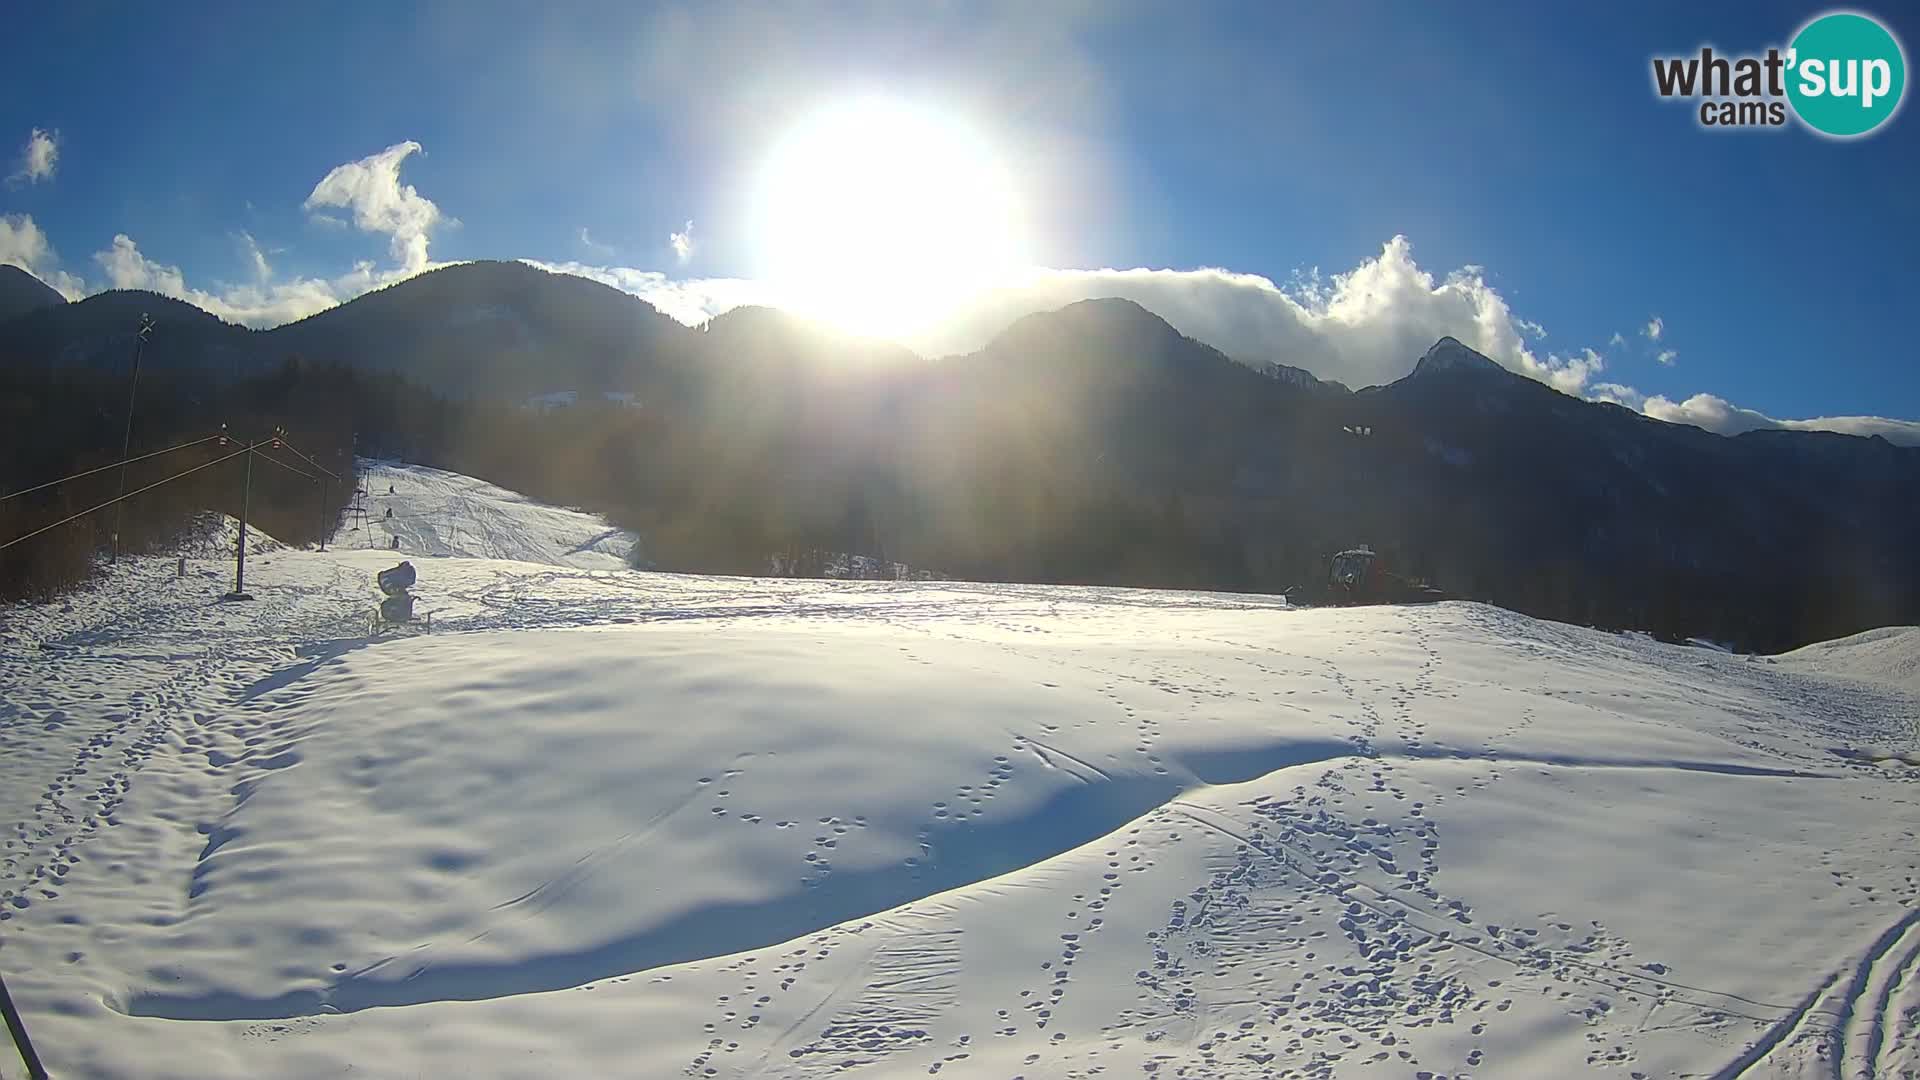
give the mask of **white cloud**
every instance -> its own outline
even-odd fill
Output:
[[[616,253],[613,246],[595,241],[590,235],[589,228],[582,226],[579,231],[578,237],[580,246],[590,254],[602,257],[611,257]]]
[[[0,265],[13,265],[31,274],[70,300],[81,299],[86,293],[84,280],[58,268],[58,259],[44,233],[30,215],[18,214],[0,215]]]
[[[236,234],[249,281],[238,285],[215,280],[211,289],[189,285],[181,268],[148,258],[128,234],[116,235],[110,247],[92,257],[105,275],[108,288],[147,290],[191,303],[227,321],[262,329],[301,319],[370,291],[434,268],[428,257],[428,233],[446,220],[433,202],[399,181],[399,164],[420,148],[418,143],[404,142],[370,157],[335,167],[317,184],[303,206],[317,224],[344,227],[346,222],[315,210],[323,206],[351,210],[354,225],[364,231],[388,234],[395,266],[382,269],[370,261],[358,261],[346,272],[330,278],[296,276],[279,282],[265,251],[249,231]]]
[[[626,267],[595,266],[576,262],[552,263],[529,259],[522,262],[551,272],[572,274],[600,282],[643,299],[663,313],[689,326],[696,326],[732,308],[750,305],[777,305],[781,300],[772,287],[762,282],[748,279],[722,278],[675,280],[662,272]]]
[[[1635,411],[1641,411],[1646,400],[1645,395],[1632,387],[1610,382],[1594,383],[1588,390],[1589,400],[1618,404]]]
[[[1833,432],[1861,436],[1878,435],[1895,444],[1906,446],[1920,446],[1920,422],[1871,416],[1845,416],[1781,420],[1752,409],[1739,407],[1714,394],[1698,393],[1678,403],[1659,395],[1645,399],[1644,410],[1647,415],[1673,423],[1689,424],[1723,435],[1736,435],[1748,431],[1777,429]]]
[[[272,268],[264,253],[251,233],[243,230],[238,235],[244,255],[256,280],[263,284],[272,278]]]
[[[1617,348],[1626,348],[1627,342],[1622,334],[1616,331],[1611,336],[1608,343],[1610,347]]]
[[[146,259],[130,237],[119,233],[109,248],[95,254],[94,259],[105,275],[109,289],[143,289],[190,303],[228,321],[261,328],[301,319],[339,303],[339,293],[334,283],[309,278],[274,284],[262,283],[225,287],[216,293],[189,286],[179,267]],[[253,254],[264,261],[256,246]]]
[[[1754,410],[1740,408],[1714,394],[1698,393],[1681,402],[1675,402],[1661,395],[1655,395],[1645,400],[1643,411],[1648,415],[1668,422],[1694,425],[1713,432],[1730,435],[1751,430],[1780,427],[1778,422]]]
[[[334,167],[314,188],[302,207],[310,212],[326,206],[352,210],[354,225],[363,231],[388,234],[391,253],[403,269],[415,274],[430,267],[428,255],[429,231],[443,219],[439,208],[411,185],[400,183],[400,167],[406,158],[423,149],[419,143],[411,140],[393,145],[374,155]]]
[[[94,259],[106,276],[106,288],[147,290],[188,302],[229,322],[264,329],[305,318],[375,289],[414,275],[408,267],[381,270],[368,260],[355,263],[347,272],[332,278],[302,277],[276,282],[271,280],[272,268],[250,235],[244,234],[248,268],[256,280],[241,285],[215,281],[213,290],[189,285],[180,267],[148,259],[128,235],[116,235],[110,247],[95,254]]]
[[[933,353],[963,352],[976,348],[1021,315],[1089,298],[1116,296],[1140,302],[1184,332],[1250,364],[1276,359],[1356,387],[1389,382],[1407,374],[1418,357],[1439,337],[1452,335],[1510,369],[1575,394],[1607,365],[1592,348],[1563,353],[1536,352],[1527,342],[1545,333],[1537,324],[1518,318],[1478,268],[1465,267],[1439,278],[1418,266],[1407,238],[1396,236],[1353,270],[1325,277],[1313,270],[1284,287],[1264,277],[1216,269],[1041,270],[1019,285],[986,293],[908,344]]]
[[[693,228],[694,224],[692,220],[688,220],[682,230],[670,233],[670,244],[679,262],[683,264],[690,259],[694,251]]]
[[[1785,428],[1797,430],[1820,430],[1867,437],[1878,435],[1892,443],[1903,446],[1920,446],[1920,422],[1872,416],[1840,416],[1798,420],[1777,421]]]
[[[1643,329],[1643,335],[1653,341],[1660,341],[1664,332],[1664,321],[1660,316],[1654,315]]]
[[[8,185],[17,185],[23,182],[31,184],[52,180],[56,171],[59,155],[58,133],[34,128],[22,150],[17,170],[8,177]]]
[[[0,264],[13,265],[31,271],[51,258],[51,250],[44,233],[29,215],[0,215]]]
[[[1676,360],[1678,355],[1677,350],[1667,349],[1663,349],[1658,352],[1655,358],[1657,363],[1663,366],[1672,366]]]

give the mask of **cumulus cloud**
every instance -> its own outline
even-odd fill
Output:
[[[428,268],[429,231],[443,219],[439,207],[411,186],[400,181],[400,167],[407,157],[422,151],[420,143],[409,140],[357,161],[335,166],[314,188],[302,207],[310,212],[323,208],[338,208],[352,211],[354,225],[362,231],[388,234],[392,256],[404,269],[416,273]]]
[[[679,262],[683,264],[690,259],[694,251],[693,228],[694,224],[692,220],[687,220],[683,229],[670,234],[670,244]]]
[[[1620,405],[1637,412],[1642,410],[1647,397],[1633,387],[1611,382],[1599,382],[1589,387],[1587,396],[1589,400]]]
[[[30,272],[51,258],[51,249],[44,233],[29,215],[8,214],[0,217],[0,264],[14,265]]]
[[[0,265],[12,265],[29,273],[70,300],[81,299],[86,293],[85,282],[80,278],[58,268],[58,259],[44,233],[29,214],[0,214]]]
[[[1779,422],[1756,411],[1738,407],[1716,395],[1700,392],[1681,402],[1675,402],[1661,395],[1655,395],[1644,400],[1643,410],[1647,415],[1672,423],[1688,424],[1721,434],[1731,435],[1753,430],[1780,427]]]
[[[1644,336],[1653,341],[1661,340],[1664,330],[1664,321],[1660,316],[1654,315],[1643,329]]]
[[[257,283],[222,286],[215,292],[189,286],[180,267],[147,259],[132,238],[119,233],[108,248],[93,256],[111,289],[143,289],[190,303],[227,321],[255,327],[267,327],[298,320],[338,304],[344,296],[356,295],[370,287],[374,279],[370,266],[362,263],[344,277],[330,281],[305,277],[272,284],[263,277]],[[266,261],[255,245],[256,274]]]
[[[410,140],[358,161],[336,166],[317,184],[303,206],[313,221],[345,227],[346,222],[318,210],[329,207],[351,211],[355,228],[388,236],[394,265],[383,268],[368,260],[356,261],[346,272],[330,277],[297,276],[279,281],[267,252],[248,230],[235,234],[248,281],[237,283],[215,281],[208,287],[190,285],[180,267],[148,257],[128,234],[116,234],[110,246],[92,256],[110,289],[144,289],[187,302],[230,322],[263,329],[310,316],[372,290],[434,268],[428,257],[428,232],[445,220],[436,204],[399,180],[400,163],[421,148]]]
[[[1647,415],[1672,423],[1689,424],[1723,435],[1735,435],[1754,430],[1783,430],[1826,431],[1866,437],[1878,435],[1895,444],[1906,446],[1920,446],[1920,422],[1872,416],[1844,416],[1803,419],[1777,419],[1755,410],[1737,406],[1716,395],[1699,392],[1678,403],[1658,394],[1645,400],[1643,410]]]
[[[1510,369],[1572,393],[1579,393],[1607,366],[1603,355],[1587,347],[1562,353],[1537,351],[1528,340],[1544,337],[1545,329],[1516,315],[1478,267],[1464,267],[1439,277],[1418,266],[1406,237],[1396,236],[1350,271],[1328,275],[1313,270],[1283,286],[1265,277],[1211,268],[1192,270],[1149,269],[1039,270],[1017,285],[987,292],[910,343],[935,354],[975,349],[1019,316],[1084,299],[1115,296],[1134,300],[1165,318],[1178,329],[1245,362],[1283,361],[1355,387],[1389,382],[1408,374],[1417,358],[1440,336],[1454,336]]]
[[[1678,354],[1677,350],[1667,349],[1663,349],[1658,352],[1655,357],[1656,362],[1663,366],[1672,366],[1676,361]]]
[[[34,128],[21,152],[17,169],[8,178],[8,185],[15,186],[22,183],[33,184],[53,179],[59,158],[58,133]]]
[[[1616,331],[1611,336],[1608,343],[1611,348],[1626,348],[1627,342],[1622,334]]]

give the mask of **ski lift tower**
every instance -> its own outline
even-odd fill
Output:
[[[355,489],[351,503],[348,508],[349,531],[357,530],[361,532],[365,547],[372,548],[371,537],[368,519],[367,491],[364,481]]]

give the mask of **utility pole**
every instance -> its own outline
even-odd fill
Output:
[[[247,527],[250,504],[251,473],[254,454],[254,445],[249,445],[246,455],[245,478],[243,493],[242,513],[239,519],[238,540],[236,547],[236,577],[234,590],[223,599],[234,600],[248,600],[252,599],[244,590],[244,579]]]
[[[154,325],[149,314],[143,312],[135,343],[129,402],[123,440],[122,463],[119,472],[119,498],[124,500],[126,488],[126,460],[130,455],[131,426],[133,422],[143,348]],[[120,551],[120,532],[123,508],[123,502],[117,501],[115,505],[115,518],[112,533],[112,561],[117,563],[117,558]]]

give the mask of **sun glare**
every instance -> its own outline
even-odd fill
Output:
[[[788,305],[857,333],[896,338],[923,327],[960,297],[996,282],[1020,265],[1021,224],[1012,181],[988,142],[956,119],[885,99],[866,99],[823,110],[802,121],[775,144],[762,170],[755,200],[756,230],[764,272]]]

